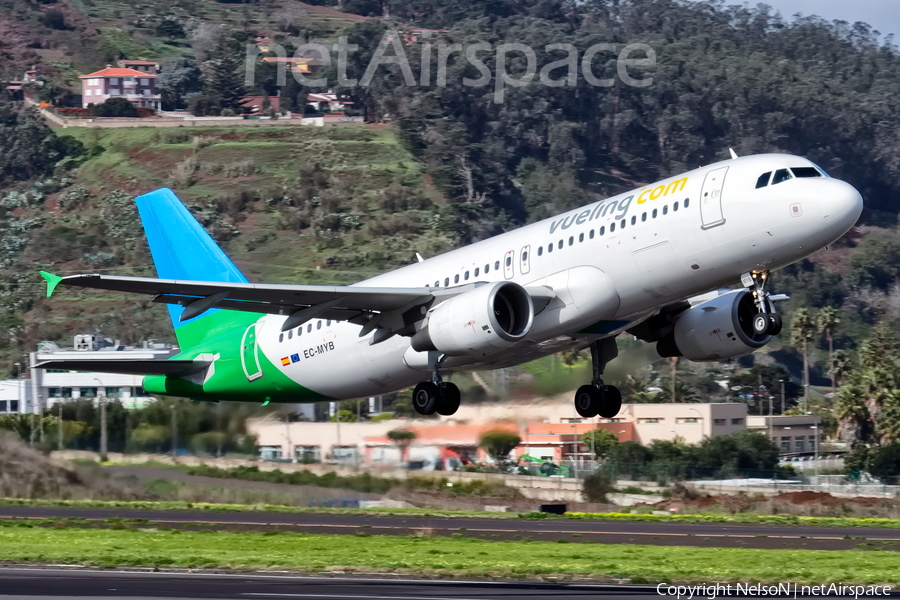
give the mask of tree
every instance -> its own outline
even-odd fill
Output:
[[[503,429],[495,429],[483,432],[479,438],[478,446],[490,456],[496,464],[501,465],[507,458],[510,452],[516,448],[521,442],[521,438],[514,432]]]
[[[212,53],[209,60],[205,63],[207,71],[206,82],[206,92],[210,99],[218,104],[219,108],[240,109],[239,102],[245,93],[244,82],[244,75],[240,70],[244,66],[241,46],[236,37],[232,35],[224,38]]]
[[[390,430],[387,434],[388,439],[392,441],[399,449],[401,453],[401,463],[407,463],[407,454],[410,444],[416,439],[417,434],[409,429],[401,428]]]
[[[84,155],[84,146],[77,140],[69,136],[58,136],[47,125],[36,109],[26,107],[21,103],[10,101],[4,94],[0,93],[0,183],[27,180],[49,174],[61,160]]]
[[[587,432],[582,437],[583,444],[592,450],[598,459],[605,459],[614,446],[618,443],[618,437],[613,433],[605,429],[597,429]]]
[[[835,307],[827,306],[820,310],[818,316],[818,328],[825,336],[828,342],[829,352],[829,368],[832,392],[833,395],[836,391],[835,386],[834,349],[834,328],[840,321],[839,312]]]
[[[158,24],[155,29],[157,35],[161,37],[177,38],[181,38],[185,37],[185,32],[182,24],[175,19],[167,17]]]
[[[900,442],[894,442],[875,448],[869,448],[866,464],[867,470],[872,476],[877,478],[884,483],[896,483],[900,473]]]
[[[202,71],[195,60],[187,57],[178,57],[167,61],[163,64],[157,82],[166,109],[183,108],[185,104],[185,96],[202,90]]]
[[[800,347],[803,360],[804,412],[809,410],[809,350],[808,345],[813,336],[815,320],[813,315],[808,308],[800,308],[795,311],[792,322],[791,329],[791,341]]]

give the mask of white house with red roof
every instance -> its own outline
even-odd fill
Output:
[[[139,107],[144,107],[156,110],[160,108],[161,98],[156,89],[156,74],[128,68],[116,68],[109,65],[105,69],[80,77],[82,84],[82,106],[86,108],[92,104],[101,104],[111,98],[121,97]]]

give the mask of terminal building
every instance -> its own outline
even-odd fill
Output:
[[[100,398],[119,399],[126,408],[140,408],[152,399],[142,388],[143,376],[30,368],[30,374],[24,367],[19,369],[19,378],[0,382],[0,414],[20,413],[27,414],[50,409],[58,402],[86,398]],[[55,359],[87,359],[104,360],[112,358],[124,358],[148,360],[165,360],[177,354],[179,349],[169,344],[147,341],[138,346],[127,346],[109,338],[93,334],[75,335],[73,346],[69,348],[60,348],[55,342],[41,342],[37,350],[29,354],[29,367],[42,362]]]

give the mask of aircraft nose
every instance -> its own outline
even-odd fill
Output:
[[[823,217],[828,221],[839,223],[847,229],[853,226],[860,217],[863,207],[863,200],[859,192],[851,185],[841,180],[831,179],[824,184],[819,193],[819,204]]]

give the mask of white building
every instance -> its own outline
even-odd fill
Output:
[[[25,413],[31,411],[32,399],[30,381],[29,379],[13,379],[0,381],[0,415],[14,413]]]
[[[139,408],[152,399],[142,388],[143,376],[73,371],[64,371],[31,368],[31,380],[25,380],[28,385],[30,397],[36,402],[19,403],[19,412],[37,412],[39,406],[45,410],[51,408],[56,402],[81,398],[93,398],[102,397],[121,400],[125,408]],[[54,342],[41,342],[37,351],[30,353],[30,366],[49,360],[84,359],[104,360],[125,358],[139,360],[165,360],[178,353],[179,349],[168,344],[144,342],[141,347],[130,347],[96,334],[75,335],[73,348],[59,348]]]
[[[813,415],[776,415],[772,416],[748,416],[748,428],[765,433],[779,448],[781,454],[813,454],[817,452],[821,442],[822,425],[820,417]]]

